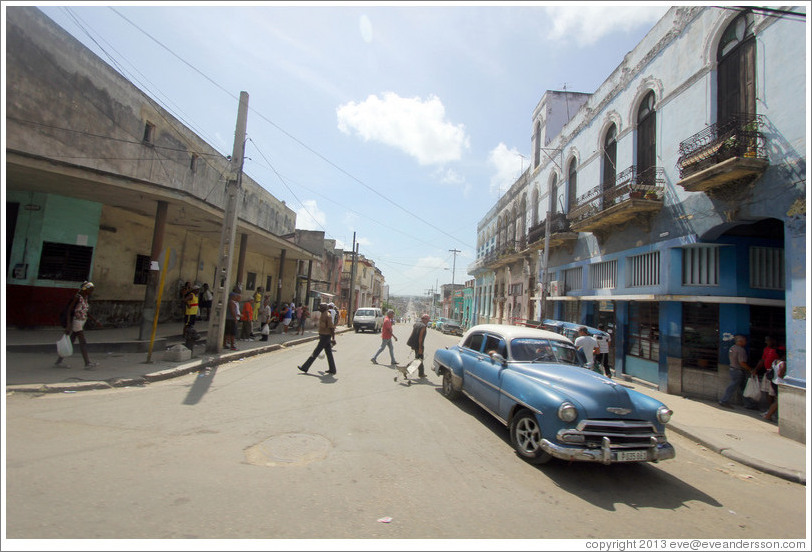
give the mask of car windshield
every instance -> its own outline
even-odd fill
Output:
[[[374,316],[375,314],[373,310],[366,310],[362,309],[357,311],[356,316]]]
[[[570,344],[562,341],[533,338],[518,338],[511,341],[511,359],[520,362],[554,362],[578,365],[575,347]]]

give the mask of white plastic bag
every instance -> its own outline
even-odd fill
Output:
[[[269,330],[269,325],[266,323],[262,325],[261,331],[261,335],[269,335],[270,331]]]
[[[73,348],[71,339],[69,334],[63,334],[61,338],[56,342],[58,356],[63,358],[70,357],[73,353]]]
[[[759,401],[761,397],[761,392],[757,378],[755,376],[749,377],[743,393],[743,396],[752,400],[755,402]]]

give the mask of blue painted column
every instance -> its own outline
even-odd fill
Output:
[[[615,356],[612,363],[615,369],[616,375],[625,374],[625,350],[627,346],[628,335],[629,309],[629,301],[615,301],[615,326],[613,339],[615,340],[614,346]]]
[[[675,301],[661,301],[659,305],[659,326],[660,330],[658,368],[658,385],[661,390],[669,390],[669,358],[673,364],[679,362],[681,371],[682,349],[682,335],[683,331],[682,316],[682,303]]]

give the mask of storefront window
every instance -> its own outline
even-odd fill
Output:
[[[683,303],[683,318],[682,361],[683,367],[699,368],[704,370],[717,371],[719,351],[719,305],[707,303]]]
[[[659,304],[655,302],[631,302],[629,310],[629,344],[628,355],[654,361],[659,361]]]

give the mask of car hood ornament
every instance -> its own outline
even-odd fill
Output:
[[[631,411],[630,409],[618,407],[608,407],[606,410],[611,413],[619,415],[624,416],[630,413]]]

